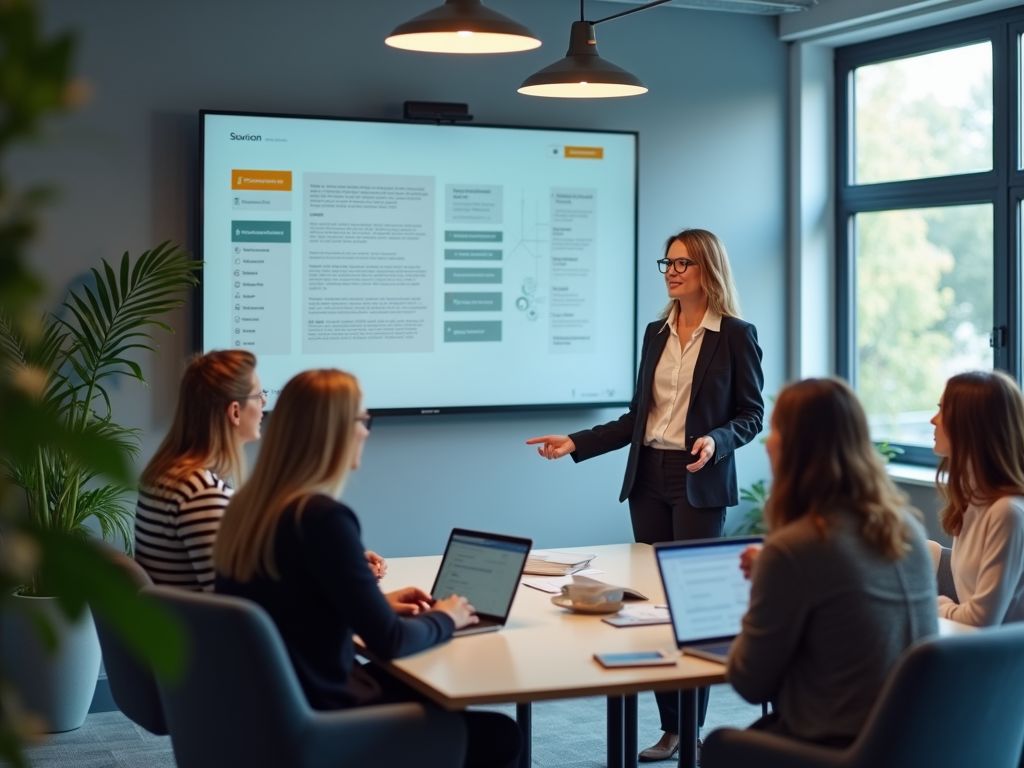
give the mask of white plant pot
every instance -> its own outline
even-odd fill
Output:
[[[54,598],[13,595],[0,627],[0,663],[4,675],[18,692],[26,709],[45,718],[49,732],[61,732],[77,729],[83,724],[94,696],[101,660],[101,651],[91,612],[87,608],[77,622],[69,622]],[[46,618],[57,634],[58,648],[49,654],[30,616],[31,611]]]

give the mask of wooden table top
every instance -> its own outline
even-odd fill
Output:
[[[592,658],[594,653],[661,650],[676,651],[670,624],[617,628],[600,621],[602,616],[575,614],[551,604],[552,595],[520,584],[506,626],[498,631],[461,637],[422,652],[383,664],[395,675],[445,708],[456,710],[471,705],[510,702],[518,703],[599,695],[621,695],[650,690],[680,690],[725,682],[725,666],[683,654],[674,666],[605,669]],[[591,566],[604,572],[592,577],[613,584],[636,588],[650,599],[649,604],[664,604],[665,598],[651,546],[642,543],[559,549],[598,554]],[[388,572],[380,586],[387,591],[415,585],[429,593],[440,564],[440,556],[388,559]],[[940,632],[945,635],[974,629],[940,619]]]

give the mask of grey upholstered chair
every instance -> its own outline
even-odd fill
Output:
[[[1024,745],[1024,625],[1018,624],[919,642],[905,654],[891,676],[859,738],[846,750],[829,749],[758,731],[721,729],[710,734],[703,747],[702,768],[753,766],[764,768],[962,768],[1017,768]]]
[[[463,764],[466,745],[465,724],[460,716],[414,703],[362,707],[334,712],[316,712],[309,707],[277,629],[264,610],[250,601],[223,596],[188,592],[160,587],[145,590],[180,619],[190,641],[184,677],[175,684],[160,680],[159,686],[178,768],[241,766],[248,768],[358,768],[419,767],[454,768]]]
[[[112,697],[120,710],[131,720],[152,733],[165,736],[168,732],[155,679],[150,668],[139,661],[131,650],[125,646],[117,633],[111,630],[100,617],[96,617],[96,626]],[[103,546],[105,553],[113,563],[123,570],[139,589],[152,585],[152,581],[144,569],[132,558],[109,546]]]

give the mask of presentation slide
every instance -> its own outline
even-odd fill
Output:
[[[243,348],[258,354],[260,378],[270,393],[268,409],[290,376],[308,368],[337,367],[355,374],[361,381],[367,408],[377,413],[422,413],[515,406],[623,404],[631,400],[635,374],[636,134],[421,124],[202,112],[202,349]]]
[[[659,558],[676,637],[679,643],[693,642],[734,636],[740,632],[742,619],[749,605],[750,583],[739,568],[740,556],[749,544],[749,540],[738,544],[676,549],[660,553]]]
[[[528,546],[455,534],[449,546],[432,596],[436,599],[444,599],[453,595],[466,596],[477,613],[495,616],[504,616],[510,606],[519,582],[519,577],[529,552]]]

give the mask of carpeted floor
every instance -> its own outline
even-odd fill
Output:
[[[47,742],[30,748],[27,755],[31,768],[176,768],[169,737],[154,736],[135,725],[117,711],[90,715],[81,729],[49,737]],[[606,765],[605,721],[607,705],[602,697],[535,704],[533,712],[533,765],[543,768],[600,768]],[[744,727],[761,715],[760,706],[752,706],[741,700],[728,685],[713,687],[706,731],[724,725]],[[656,705],[652,694],[642,694],[639,701],[639,748],[648,746],[660,736]],[[492,708],[514,717],[514,706]],[[659,764],[673,766],[674,761]]]

